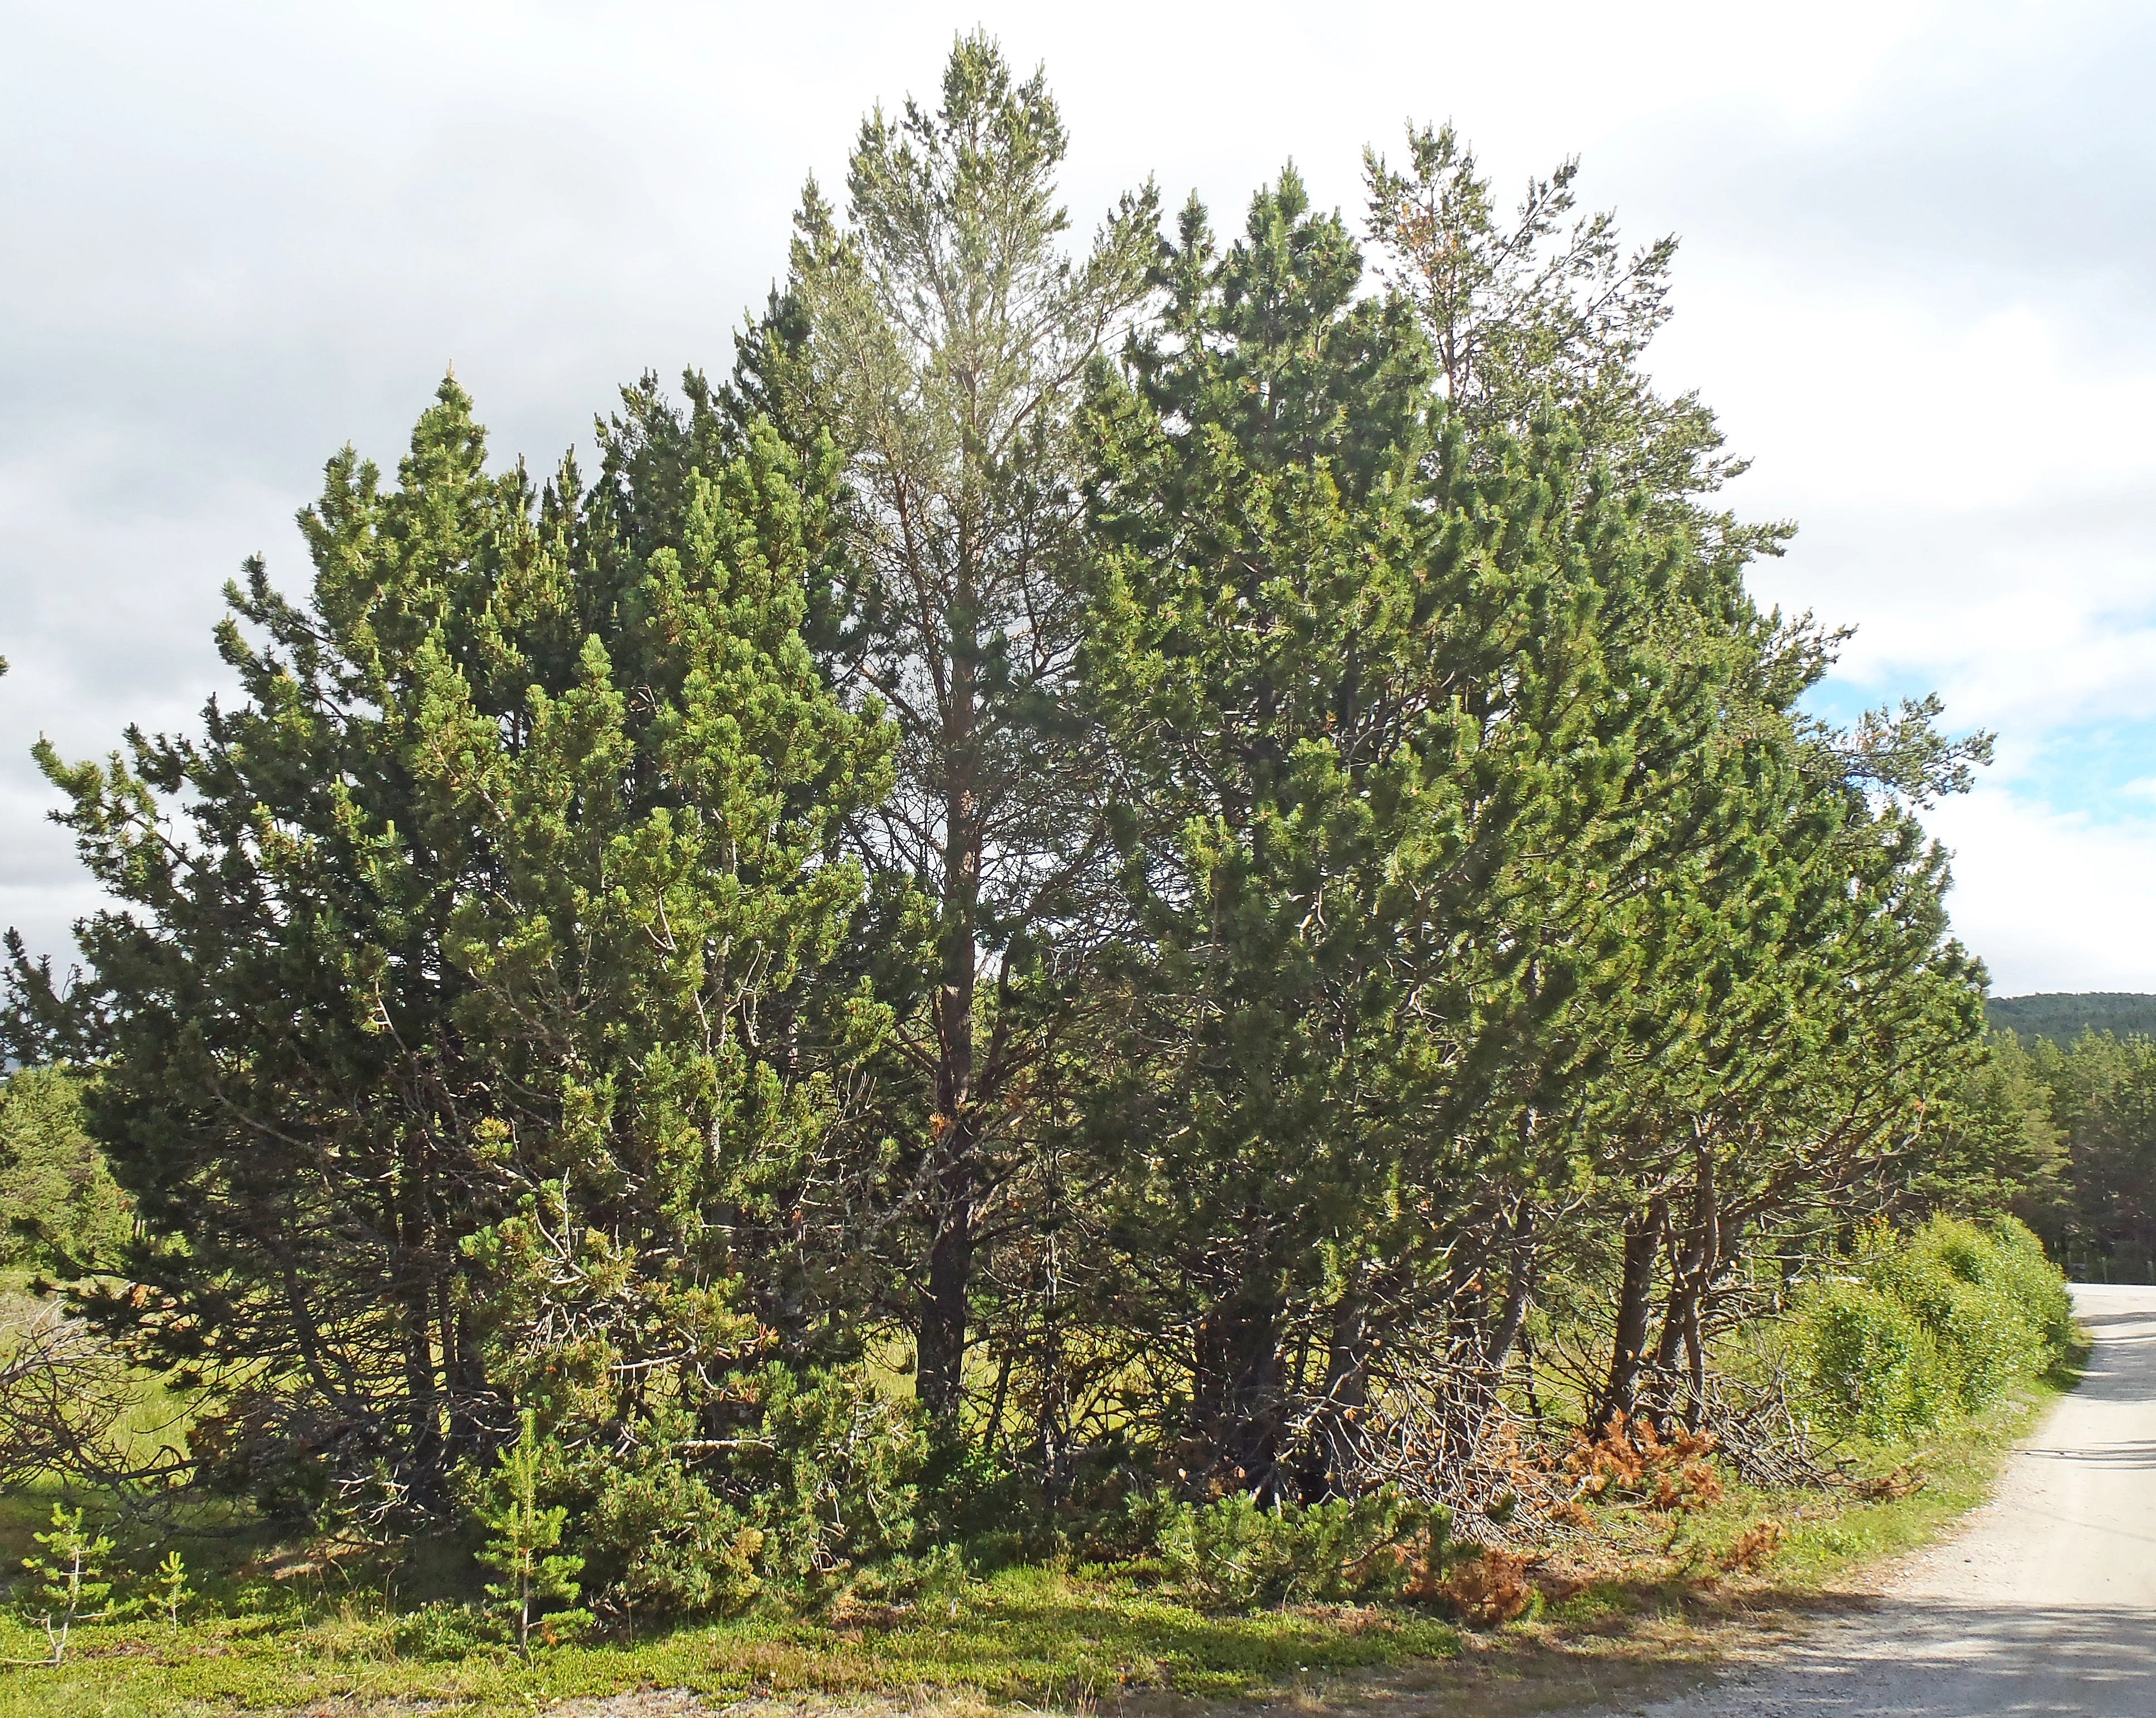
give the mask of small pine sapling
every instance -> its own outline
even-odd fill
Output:
[[[475,1514],[494,1533],[478,1559],[506,1578],[485,1588],[493,1607],[511,1629],[520,1656],[529,1661],[534,1632],[548,1644],[580,1633],[592,1621],[588,1611],[573,1608],[544,1611],[550,1602],[572,1606],[582,1590],[575,1577],[583,1567],[583,1557],[558,1552],[567,1510],[564,1507],[540,1508],[536,1500],[542,1453],[532,1410],[522,1414],[521,1435],[514,1447],[502,1453],[499,1467],[478,1498]]]
[[[23,1559],[23,1568],[31,1578],[31,1591],[21,1602],[24,1614],[44,1630],[50,1646],[49,1658],[39,1662],[57,1665],[62,1661],[71,1629],[79,1622],[100,1620],[110,1615],[110,1582],[105,1577],[104,1562],[114,1548],[114,1541],[104,1535],[91,1536],[84,1531],[82,1510],[69,1512],[55,1502],[49,1531],[33,1534],[42,1551]]]
[[[163,1614],[174,1628],[177,1628],[181,1608],[198,1596],[187,1582],[187,1574],[182,1553],[177,1549],[169,1549],[152,1577],[146,1596],[151,1605]]]

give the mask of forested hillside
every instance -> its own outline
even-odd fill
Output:
[[[2042,1037],[2068,1045],[2087,1032],[2108,1033],[2120,1037],[2156,1036],[2156,995],[2108,992],[2053,993],[1988,998],[1985,1011],[1989,1024],[2028,1038]]]
[[[1948,863],[1919,817],[1988,755],[1924,700],[1837,728],[1806,713],[1839,635],[1754,603],[1746,569],[1789,536],[1726,507],[1736,459],[1702,401],[1656,392],[1642,355],[1668,315],[1672,240],[1629,249],[1559,170],[1508,213],[1450,129],[1369,158],[1362,221],[1316,207],[1291,168],[1229,216],[1134,192],[1079,241],[1055,190],[1066,139],[1051,96],[978,37],[954,49],[939,100],[865,121],[836,201],[807,187],[783,278],[723,377],[624,388],[589,468],[567,456],[544,478],[490,448],[475,401],[445,378],[391,470],[346,448],[300,517],[307,568],[247,562],[217,641],[238,688],[184,733],[130,733],[108,760],[38,754],[107,907],[81,925],[79,972],[11,945],[0,1195],[43,1176],[72,1228],[37,1239],[95,1351],[187,1403],[187,1460],[151,1475],[304,1541],[485,1548],[469,1599],[515,1641],[941,1590],[997,1564],[1107,1560],[1219,1605],[1447,1593],[1447,1546],[1570,1531],[1596,1500],[1703,1508],[1725,1482],[1830,1484],[1817,1436],[1891,1437],[1986,1408],[2065,1352],[2064,1297],[2021,1216],[2063,1244],[2147,1248],[2143,1212],[2070,1194],[2061,1139],[2124,1187],[2148,1046],[2058,1052],[1986,1040],[1984,973],[1948,924]],[[67,1154],[77,1112],[114,1181]]]
[[[2156,996],[2100,993],[2048,993],[1987,1001],[1987,1018],[2003,1034],[1982,1081],[1994,1138],[2016,1137],[2030,1164],[2019,1208],[2076,1274],[2097,1280],[2156,1281]]]
[[[1974,1077],[1964,1099],[1964,1127],[1980,1154],[1996,1163],[2019,1163],[2014,1207],[2046,1239],[2055,1255],[2092,1280],[2156,1281],[2156,1043],[2145,1036],[2085,1032],[2070,1041],[1998,1033],[1986,1067]]]

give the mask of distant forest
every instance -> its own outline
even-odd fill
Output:
[[[2087,993],[2045,993],[1987,1000],[1986,1014],[1989,1024],[2028,1037],[2041,1037],[2068,1044],[2087,1032],[2156,1037],[2156,994],[2090,992]]]

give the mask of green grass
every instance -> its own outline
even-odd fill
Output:
[[[187,1711],[278,1710],[324,1703],[444,1704],[472,1713],[524,1713],[548,1700],[653,1685],[734,1698],[752,1692],[844,1695],[890,1690],[974,1692],[999,1701],[1040,1701],[1086,1689],[1112,1691],[1125,1683],[1209,1699],[1245,1697],[1297,1679],[1455,1656],[1461,1636],[1442,1621],[1404,1611],[1302,1611],[1220,1618],[1121,1582],[1016,1569],[975,1584],[958,1600],[852,1626],[799,1621],[748,1622],[681,1628],[630,1644],[556,1647],[526,1666],[501,1648],[475,1643],[468,1612],[439,1606],[400,1615],[357,1597],[317,1613],[301,1597],[275,1614],[182,1624],[139,1622],[85,1628],[62,1667],[17,1669],[0,1677],[0,1714],[8,1718],[135,1718]],[[0,1654],[26,1657],[43,1649],[43,1637],[11,1620],[0,1627]]]

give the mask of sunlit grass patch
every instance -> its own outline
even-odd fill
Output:
[[[178,1629],[143,1622],[86,1627],[67,1664],[0,1674],[0,1715],[80,1710],[127,1718],[190,1710],[277,1710],[336,1701],[443,1703],[470,1712],[528,1711],[533,1701],[652,1685],[732,1696],[752,1692],[839,1695],[914,1689],[974,1693],[1000,1702],[1032,1701],[1075,1690],[1147,1690],[1210,1699],[1248,1697],[1295,1680],[1456,1656],[1461,1635],[1441,1619],[1407,1611],[1323,1607],[1221,1617],[1114,1580],[1034,1569],[1010,1571],[973,1585],[956,1599],[911,1611],[819,1620],[765,1619],[682,1628],[633,1642],[557,1649],[526,1666],[490,1639],[466,1607],[436,1605],[401,1613],[361,1603],[310,1617],[296,1603],[280,1615],[203,1622]],[[43,1643],[11,1620],[0,1626],[0,1652],[28,1657]]]

